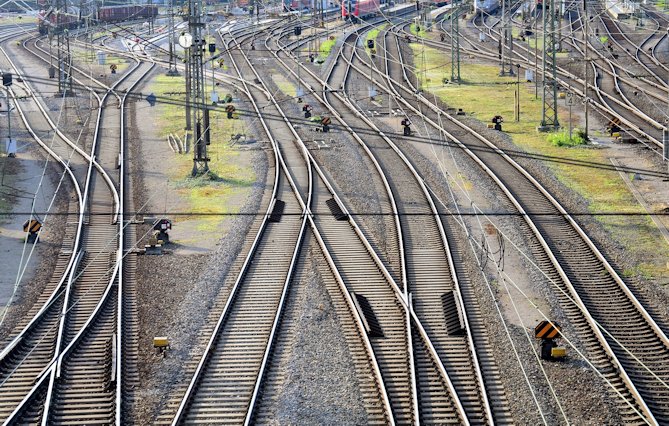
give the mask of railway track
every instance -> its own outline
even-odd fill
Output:
[[[243,83],[273,145],[277,167],[274,196],[261,231],[256,238],[257,248],[250,250],[246,263],[250,268],[243,268],[235,287],[240,287],[238,297],[234,288],[209,344],[220,345],[217,351],[206,349],[210,356],[205,355],[178,410],[173,423],[186,422],[197,418],[212,423],[224,422],[226,418],[237,423],[250,421],[259,389],[272,349],[274,337],[278,332],[284,304],[292,277],[292,272],[302,245],[308,218],[306,207],[311,197],[309,162],[305,162],[299,149],[290,142],[280,141],[276,138],[286,131],[275,123],[266,122],[258,108],[258,97],[263,94],[258,87],[250,87]],[[223,391],[227,377],[239,371],[232,365],[225,377],[216,378],[215,372],[220,366],[220,354],[233,350],[243,351],[244,356],[243,379],[229,381],[234,402],[226,398],[227,393]],[[235,333],[239,333],[239,325],[235,328],[236,313],[246,312],[256,318],[258,304],[269,311],[261,317],[261,323],[247,324],[255,332],[259,327],[263,332],[257,335],[257,342],[249,347],[247,335],[242,344],[235,349],[233,342]],[[213,396],[219,402],[208,410],[201,405]],[[240,73],[240,58],[233,58],[233,66]],[[373,379],[368,381],[367,393],[374,392]],[[255,295],[256,301],[244,300],[245,295]],[[287,251],[283,248],[287,244],[295,249]],[[235,357],[229,357],[227,362],[234,364]],[[383,416],[383,409],[376,414]],[[379,398],[375,402],[378,411]],[[293,169],[297,178],[293,179]],[[282,278],[276,280],[277,273]],[[267,256],[274,257],[272,262]],[[268,291],[273,285],[274,291]],[[303,164],[299,165],[300,157]]]
[[[589,97],[590,103],[606,122],[616,116],[624,125],[624,131],[648,146],[656,150],[661,146],[661,137],[657,134],[658,123],[641,110],[628,98],[624,94],[624,88],[632,88],[649,96],[657,96],[651,91],[643,91],[642,87],[632,81],[634,77],[624,77],[625,70],[596,50],[597,59],[603,66],[597,69],[593,60],[592,85],[589,89],[590,93],[595,93],[596,98]],[[479,17],[475,17],[471,20],[473,28],[472,35],[469,28],[462,32],[465,37],[462,44],[469,44],[470,48],[464,47],[463,50],[474,55],[495,61],[497,61],[497,54],[492,45],[481,43],[477,44],[468,39],[481,32],[487,35],[494,41],[498,41],[500,32],[494,28],[500,22],[489,23]],[[522,64],[526,69],[531,69],[536,66],[541,67],[542,63],[542,58],[534,58],[535,52],[523,44],[514,40],[513,61]],[[567,87],[578,96],[583,97],[584,93],[581,89],[584,84],[583,78],[558,64],[558,82],[561,87]],[[446,44],[424,39],[426,45],[443,49]],[[583,53],[578,40],[574,39],[569,45],[576,51]],[[601,75],[610,76],[606,81],[606,86],[599,88],[604,79],[596,79],[598,69]],[[573,27],[582,21],[577,19],[571,23]]]
[[[419,411],[421,421],[444,421],[442,420],[449,417],[446,414],[438,409],[439,405],[440,404],[430,399],[439,393],[428,385],[425,377],[423,377],[427,369],[427,365],[420,355],[420,351],[416,351],[416,364],[418,380],[417,384],[418,390],[418,398],[420,402]],[[416,253],[407,255],[407,256],[413,264],[408,269],[410,280],[413,284],[414,280],[420,282],[421,278],[420,274],[426,270],[421,268],[421,267],[425,268],[424,263],[420,263],[420,256],[423,255],[436,253],[430,251],[431,247],[422,252],[418,249],[416,249],[416,240],[412,243],[404,244],[400,251],[400,252],[412,250],[416,250]],[[453,298],[445,302],[438,297],[442,296],[441,290],[442,290],[449,285],[447,283],[444,287],[436,288],[433,294],[423,293],[424,298],[420,301],[423,303],[428,303],[445,304],[446,306],[451,308],[447,315],[457,315],[457,309],[454,303],[457,303],[457,298],[454,302]],[[451,364],[445,364],[447,370],[450,368],[449,374],[455,370],[454,366],[456,365],[455,359],[457,358],[458,365],[462,366],[467,364],[469,356],[466,349],[466,343],[464,346],[462,341],[459,341],[458,349],[454,349],[450,352],[451,358],[446,360]],[[362,144],[368,152],[374,163],[379,165],[383,163],[377,156],[382,149],[387,147],[387,143],[383,141],[380,146],[374,147],[372,142],[370,142],[370,133],[368,133],[363,137],[367,140]],[[352,132],[352,128],[355,128],[357,132],[361,127],[367,127],[371,123],[362,123],[350,118],[348,115],[344,117],[338,117],[336,118],[346,125],[348,130]],[[332,113],[345,111],[350,108],[344,103],[334,102],[331,100],[318,100],[329,106]],[[318,80],[313,74],[309,73],[309,76],[302,81],[305,87],[317,87],[324,84],[323,82]],[[435,279],[434,283],[446,281],[452,285],[454,283],[445,277],[448,275],[448,269],[444,272],[443,270],[432,277]],[[443,324],[439,324],[440,320],[444,320],[442,314],[438,313],[434,317],[432,325],[438,324],[436,327],[440,327],[440,331],[444,328]],[[412,175],[401,177],[401,173],[396,179],[403,182],[416,182],[416,176]],[[413,332],[413,336],[420,336],[424,331],[427,335],[437,330],[430,330],[429,325],[420,325],[425,328],[419,332]],[[478,420],[475,415],[466,420],[476,422],[485,422],[485,414],[480,411]],[[338,82],[324,86],[323,98],[325,98],[325,93],[330,92],[329,87],[340,87]],[[439,232],[437,229],[437,225],[433,223],[433,228],[435,232],[433,238],[440,241]],[[430,341],[438,354],[440,348],[434,341],[433,336],[430,336]],[[277,51],[275,44],[266,44],[267,49],[270,51]],[[437,312],[442,312],[445,308],[441,305],[436,307]],[[418,341],[414,341],[414,348],[420,347],[421,343]],[[417,187],[408,187],[421,193],[421,189]],[[389,189],[392,185],[397,185],[397,181],[394,182],[387,185]],[[472,372],[471,364],[469,370],[470,374],[475,375],[475,369],[473,373]],[[407,281],[405,277],[403,281],[403,286],[406,287]],[[350,43],[345,42],[344,45],[351,45],[355,44],[354,42]],[[388,161],[394,161],[385,157],[386,165]],[[385,170],[381,173],[385,180]],[[283,65],[289,70],[291,69],[286,66],[287,60]],[[443,259],[444,263],[448,263],[448,259]],[[314,91],[313,95],[320,99]],[[397,192],[397,187],[395,186],[392,188]],[[453,293],[448,293],[448,296],[452,297]],[[479,406],[480,409],[485,406],[485,404]],[[344,73],[348,72],[346,68],[344,68]],[[286,47],[280,46],[283,51]],[[391,392],[390,396],[392,401],[393,396]],[[398,157],[393,157],[396,162]],[[362,143],[359,136],[358,139],[360,143]],[[426,204],[423,208],[429,208]],[[456,343],[455,341],[451,341],[448,343]],[[413,194],[414,198],[418,194]],[[402,231],[406,233],[407,229]],[[402,171],[406,173],[406,169]],[[430,225],[428,225],[428,229],[430,229]],[[442,240],[440,244],[444,244]],[[421,260],[425,260],[424,256]],[[477,393],[475,389],[473,393]],[[458,398],[462,398],[459,394]],[[440,343],[443,343],[443,339]],[[471,382],[471,376],[469,378]],[[299,46],[294,47],[299,48]]]
[[[490,174],[525,217],[529,229],[533,230],[539,242],[532,250],[553,281],[560,299],[576,328],[586,337],[586,346],[591,351],[593,362],[602,376],[611,383],[615,394],[627,395],[622,408],[628,421],[645,421],[662,423],[666,421],[663,404],[666,380],[662,366],[669,352],[664,333],[582,230],[549,193],[500,150],[490,144],[480,145],[485,139],[421,95],[417,99],[423,106],[420,112],[429,124],[440,129],[452,140],[463,141],[461,147]],[[416,97],[416,92],[404,70],[408,67],[392,66],[388,69],[388,82],[407,107],[417,113]],[[470,138],[454,137],[455,129],[446,131],[440,124],[450,122],[478,137]],[[397,39],[397,46],[389,54],[392,58],[402,58]],[[619,361],[621,375],[614,374]],[[619,312],[625,312],[625,320],[620,320]],[[608,362],[607,357],[613,359],[613,370]],[[636,407],[630,407],[631,400]]]
[[[125,186],[124,179],[125,135],[123,109],[126,98],[114,93],[114,89],[130,90],[153,66],[138,62],[134,69],[107,89],[102,98],[98,97],[99,107],[90,155],[86,153],[60,131],[25,83],[22,85],[28,98],[34,101],[35,108],[58,135],[66,152],[56,155],[63,163],[74,151],[89,161],[87,170],[82,166],[78,177],[82,191],[77,239],[68,250],[72,251],[74,260],[69,271],[65,270],[43,307],[7,347],[3,361],[14,363],[8,380],[0,390],[13,393],[14,402],[6,407],[13,410],[5,421],[59,424],[75,420],[106,424],[118,422],[121,417],[122,362],[123,322],[122,301],[129,297],[123,295],[124,219],[122,213]],[[140,77],[132,83],[127,83],[127,78],[134,73]],[[115,179],[109,172],[118,168],[121,174]],[[26,126],[35,134],[26,116],[22,113]],[[102,132],[102,126],[117,131],[113,133]],[[25,368],[32,372],[27,375],[20,374]],[[20,70],[13,65],[18,77],[22,76]],[[43,366],[42,370],[35,370],[34,364]]]

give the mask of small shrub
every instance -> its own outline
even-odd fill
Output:
[[[559,133],[555,133],[548,135],[548,141],[555,146],[559,146],[560,147],[565,146],[570,147],[582,145],[588,144],[587,143],[584,132],[578,129],[574,129],[572,133],[572,137],[570,140],[568,132],[564,131]]]

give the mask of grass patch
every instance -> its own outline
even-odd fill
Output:
[[[225,111],[210,111],[210,121],[212,129],[211,144],[207,148],[207,153],[211,160],[209,164],[211,172],[207,175],[192,178],[191,171],[193,166],[192,152],[182,155],[175,155],[176,163],[167,172],[170,186],[189,202],[188,210],[194,213],[235,213],[239,209],[231,204],[231,200],[249,190],[256,178],[252,168],[239,165],[239,153],[228,144],[231,135],[245,132],[246,128],[242,120],[227,120]],[[165,103],[156,104],[155,124],[159,131],[159,137],[164,141],[170,133],[184,137],[185,110],[182,106]],[[150,90],[159,98],[167,98],[177,101],[183,101],[185,89],[185,81],[183,77],[171,77],[160,75],[155,78]],[[195,216],[199,220],[198,231],[215,231],[224,217],[216,215],[210,216]],[[178,219],[186,221],[187,217],[182,217]],[[221,98],[226,94],[219,93]]]
[[[387,27],[387,23],[375,27],[375,28],[367,32],[365,39],[365,44],[364,46],[366,51],[368,55],[371,55],[371,51],[372,50],[367,47],[367,41],[370,40],[376,40],[377,39],[380,32]],[[375,45],[375,49],[377,48]]]
[[[272,74],[272,79],[280,91],[290,97],[297,97],[297,87],[291,82],[282,75],[278,74]]]
[[[462,84],[443,85],[442,78],[450,78],[450,60],[442,52],[413,43],[412,47],[422,89],[434,93],[451,107],[460,108],[472,116],[489,124],[493,116],[502,115],[506,120],[503,124],[503,129],[512,139],[514,143],[526,151],[557,159],[545,162],[559,180],[588,200],[590,213],[639,213],[643,211],[616,171],[593,167],[584,167],[565,164],[561,160],[567,160],[598,164],[611,164],[603,150],[591,149],[577,143],[551,143],[549,137],[558,140],[569,140],[568,136],[563,138],[561,134],[549,135],[537,132],[536,128],[541,122],[542,100],[534,97],[534,83],[521,83],[520,97],[521,111],[520,122],[513,121],[516,77],[498,77],[498,66],[461,63]],[[647,277],[669,277],[665,263],[669,253],[669,249],[657,243],[662,237],[648,216],[631,216],[599,215],[597,219],[627,251],[645,260],[635,268],[635,273]],[[564,128],[568,126],[568,110],[559,107],[559,121]]]
[[[553,145],[559,147],[573,147],[582,145],[586,145],[587,141],[585,140],[585,136],[584,132],[576,128],[572,133],[572,137],[570,139],[568,132],[564,131],[559,133],[548,134],[548,141]]]
[[[410,32],[414,35],[418,37],[422,37],[422,38],[426,37],[427,33],[425,28],[426,27],[422,25],[418,26],[418,25],[414,23],[410,25]]]
[[[327,38],[325,41],[321,42],[319,54],[319,59],[324,60],[329,56],[331,52],[337,41],[337,40],[336,36],[335,38]]]
[[[33,24],[37,25],[37,16],[21,15],[0,15],[0,25],[17,24]]]
[[[529,36],[525,36],[525,40],[530,50],[539,49],[539,56],[543,53],[544,39],[542,32],[540,31],[537,33],[535,29],[532,28],[533,34]],[[514,27],[512,29],[512,37],[519,40],[521,33],[521,29]],[[561,58],[565,58],[569,57],[569,52],[562,52],[558,51],[556,54],[556,57]]]

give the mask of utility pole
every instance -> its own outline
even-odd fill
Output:
[[[169,61],[168,70],[166,74],[169,76],[178,76],[179,74],[176,67],[175,42],[175,36],[174,29],[175,24],[174,21],[174,0],[170,0],[169,8],[168,21],[168,25]]]
[[[513,44],[512,35],[510,30],[509,9],[507,3],[508,0],[502,0],[502,27],[499,51],[500,49],[500,76],[510,75],[514,75],[512,60],[511,55],[512,57]]]
[[[583,98],[584,106],[585,126],[584,133],[584,137],[586,141],[588,140],[589,124],[589,100],[588,91],[589,57],[589,45],[588,41],[589,33],[589,17],[587,11],[587,0],[583,0],[584,31],[584,100]]]
[[[550,131],[557,130],[559,126],[557,104],[557,79],[556,56],[557,50],[555,10],[555,0],[550,0],[547,14],[546,7],[546,0],[544,4],[543,16],[544,38],[543,61],[542,75],[543,77],[543,94],[542,119],[539,131]]]
[[[148,34],[153,34],[154,32],[154,17],[152,12],[149,12],[150,17],[149,18],[149,23]],[[152,11],[153,7],[153,0],[148,0],[148,7],[149,11]]]
[[[461,82],[460,65],[460,49],[459,26],[460,5],[458,0],[454,0],[451,16],[451,82]]]
[[[209,171],[208,163],[210,159],[207,156],[207,146],[210,140],[209,117],[209,111],[206,106],[203,58],[206,43],[203,31],[204,27],[203,18],[202,0],[188,0],[188,22],[190,41],[184,36],[184,47],[188,47],[188,64],[186,80],[187,99],[190,104],[191,125],[195,125],[194,140],[194,151],[192,176],[202,175]]]
[[[72,89],[72,81],[70,76],[71,66],[71,58],[69,44],[69,29],[65,27],[68,25],[63,18],[67,10],[67,0],[57,0],[50,4],[55,14],[55,25],[49,27],[49,40],[56,39],[57,70],[58,84],[58,96],[70,96],[73,94]]]
[[[560,53],[562,50],[562,17],[564,14],[564,0],[558,0],[558,6],[554,12],[551,8],[551,13],[555,12],[556,16],[557,30],[558,31],[557,36],[557,49]]]

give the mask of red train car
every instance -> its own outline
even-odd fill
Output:
[[[62,28],[72,29],[78,27],[81,20],[77,10],[66,13],[58,13],[58,14],[41,10],[37,15],[38,30],[40,34],[44,35],[48,33],[49,26],[58,26]]]
[[[122,5],[120,6],[109,6],[99,8],[97,14],[97,20],[102,23],[111,22],[118,22],[126,20],[140,19],[144,19],[157,16],[159,8],[155,5]],[[66,14],[60,13],[58,16],[54,13],[42,11],[38,14],[38,29],[41,34],[47,34],[49,27],[56,26],[72,29],[81,26],[83,22],[78,10],[74,10]]]
[[[154,5],[120,5],[118,6],[108,6],[99,8],[98,13],[98,20],[101,22],[117,22],[125,20],[140,19],[154,17],[158,15],[158,8]]]
[[[342,0],[341,6],[342,12],[342,16],[344,19],[348,19],[355,21],[377,14],[380,9],[380,4],[379,0]]]

